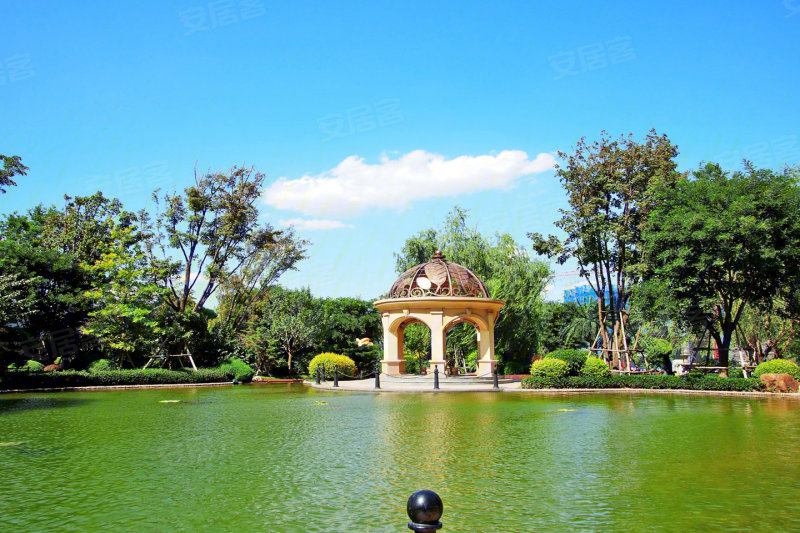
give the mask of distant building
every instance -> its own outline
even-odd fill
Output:
[[[564,291],[564,297],[563,299],[564,303],[571,302],[586,305],[597,301],[597,297],[590,285],[586,284],[570,289]],[[618,298],[618,293],[616,287],[612,287],[615,300]],[[608,289],[606,289],[606,300],[608,301],[610,298]]]

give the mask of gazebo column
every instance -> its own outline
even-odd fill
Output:
[[[441,376],[444,376],[445,368],[446,335],[444,330],[443,317],[444,314],[442,310],[434,310],[430,312],[429,321],[429,325],[431,333],[431,359],[429,365],[428,373],[433,374],[437,366]]]
[[[479,358],[477,362],[476,376],[489,376],[493,374],[497,361],[494,357],[494,325],[493,316],[489,314],[489,329],[480,328],[478,331],[478,352]]]
[[[398,376],[405,372],[405,361],[401,356],[403,352],[403,339],[404,326],[400,326],[394,333],[390,329],[390,325],[392,317],[391,313],[383,313],[382,318],[384,334],[384,355],[381,366],[381,370],[385,375],[394,376]]]

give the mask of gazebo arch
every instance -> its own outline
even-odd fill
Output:
[[[393,285],[387,298],[374,302],[375,307],[381,312],[384,335],[384,357],[382,363],[382,372],[391,376],[398,376],[405,373],[405,361],[403,357],[403,337],[401,328],[412,322],[421,322],[431,330],[431,357],[429,371],[433,372],[438,366],[440,373],[445,371],[445,348],[447,330],[458,322],[468,322],[476,327],[478,340],[477,375],[492,375],[496,362],[494,355],[494,325],[505,302],[490,298],[487,287],[474,273],[462,266],[447,261],[441,252],[437,251],[429,262],[418,265],[404,272]]]

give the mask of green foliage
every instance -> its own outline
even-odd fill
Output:
[[[302,241],[278,243],[285,234],[259,222],[258,200],[261,194],[265,175],[250,168],[234,167],[228,172],[208,172],[201,176],[195,176],[195,183],[184,189],[183,194],[153,195],[158,209],[154,237],[149,248],[152,261],[163,266],[162,286],[171,288],[167,303],[178,312],[190,310],[199,311],[219,286],[227,286],[229,291],[227,316],[238,322],[238,311],[252,303],[253,290],[263,295],[272,282],[284,271],[293,267],[294,263],[304,257]],[[198,297],[193,297],[192,290],[196,286],[202,288]],[[172,281],[178,274],[180,282]]]
[[[769,310],[778,296],[786,300],[785,313],[792,314],[797,312],[796,289],[800,283],[800,272],[796,267],[800,259],[800,195],[797,170],[787,169],[781,173],[756,169],[747,163],[743,172],[727,173],[719,165],[708,163],[694,172],[693,177],[655,195],[656,207],[649,216],[645,238],[647,242],[647,263],[642,272],[644,281],[637,296],[637,305],[643,312],[675,319],[681,326],[698,331],[708,329],[720,349],[720,365],[727,366],[731,342],[745,308]]]
[[[99,283],[84,293],[87,300],[94,302],[98,309],[89,313],[89,318],[82,332],[94,336],[106,353],[115,356],[116,364],[120,366],[135,353],[152,353],[158,348],[159,340],[164,332],[157,319],[157,309],[168,290],[154,283],[159,271],[153,269],[147,261],[133,227],[112,228],[112,242],[100,244],[101,255],[92,265],[83,265]]]
[[[705,375],[696,377],[684,376],[654,375],[621,375],[611,374],[604,376],[566,376],[560,379],[546,379],[539,376],[530,376],[523,379],[521,388],[528,389],[542,389],[546,388],[561,389],[662,389],[685,390],[738,391],[742,392],[759,391],[764,391],[766,386],[757,379],[721,378],[715,375]]]
[[[13,371],[17,370],[27,372],[40,372],[44,370],[44,365],[38,361],[32,360],[27,360],[23,365],[19,367],[15,364],[8,365],[8,369]]]
[[[783,359],[774,359],[760,363],[753,372],[753,378],[759,378],[761,375],[770,373],[781,374],[789,374],[796,379],[800,381],[800,367],[795,363],[791,361]]]
[[[560,349],[549,353],[546,355],[544,360],[551,359],[558,359],[565,362],[568,368],[567,375],[579,375],[589,354],[589,353],[585,351],[569,349]]]
[[[100,306],[98,301],[86,297],[86,293],[107,283],[105,277],[87,267],[99,261],[106,250],[115,244],[124,230],[131,227],[136,218],[132,214],[123,210],[120,201],[107,199],[100,193],[87,197],[66,197],[63,211],[54,207],[46,208],[40,205],[28,211],[27,215],[11,214],[0,220],[0,285],[6,285],[14,301],[0,305],[0,327],[19,339],[37,339],[51,332],[78,329],[84,324],[89,314]],[[134,239],[129,233],[121,247],[127,246]]]
[[[542,306],[539,342],[539,349],[540,353],[547,353],[563,347],[568,348],[582,348],[581,343],[565,344],[562,332],[566,330],[574,314],[574,308],[578,305],[571,302],[567,303],[557,302],[544,302]]]
[[[43,373],[11,372],[5,376],[3,386],[10,389],[55,388],[93,386],[130,385],[207,383],[226,382],[232,381],[236,376],[236,369],[230,368],[201,368],[196,371],[187,370],[143,369],[99,371],[97,372],[81,371],[41,372]]]
[[[673,352],[673,345],[666,339],[654,337],[650,337],[643,340],[644,349],[648,364],[652,368],[663,369],[670,373],[672,372],[671,355]]]
[[[333,353],[321,353],[314,357],[309,364],[309,377],[313,379],[317,374],[317,368],[321,369],[326,379],[332,379],[334,374],[334,367],[340,376],[355,376],[357,369],[353,360],[346,356]]]
[[[731,378],[744,378],[744,372],[742,368],[734,367],[729,367],[728,370],[728,377]]]
[[[676,172],[678,151],[665,134],[660,136],[652,129],[641,143],[635,141],[631,135],[614,140],[603,131],[599,140],[589,145],[583,137],[577,145],[573,154],[558,152],[563,162],[557,168],[557,174],[568,195],[569,209],[561,210],[562,218],[554,224],[567,234],[564,239],[551,235],[546,238],[537,233],[529,233],[535,252],[555,259],[560,265],[574,258],[582,275],[593,288],[600,299],[599,307],[609,311],[610,331],[623,331],[617,325],[622,310],[626,309],[631,293],[632,284],[639,278],[638,267],[644,249],[642,230],[649,215],[655,206],[654,191],[659,188],[667,190],[682,180],[683,176]],[[620,350],[624,341],[619,335],[611,340],[605,330],[602,334],[604,346]],[[612,286],[616,288],[619,297],[615,298]]]
[[[7,187],[17,185],[15,181],[12,178],[17,175],[26,175],[29,168],[23,165],[20,156],[10,156],[0,155],[0,161],[2,161],[2,168],[0,168],[0,193],[5,194]]]
[[[254,376],[255,372],[248,364],[241,360],[233,358],[225,360],[220,364],[219,369],[227,374],[233,373],[235,379],[240,382],[245,383],[250,382]]]
[[[429,365],[429,361],[427,353],[414,350],[404,350],[405,370],[406,374],[421,374],[427,371]]]
[[[569,364],[560,359],[554,358],[545,358],[533,362],[530,368],[531,375],[544,378],[553,379],[559,379],[568,375],[569,369]]]
[[[40,372],[44,370],[44,365],[40,362],[33,360],[28,360],[22,369],[29,372]]]
[[[611,373],[610,369],[606,363],[601,358],[593,356],[587,356],[579,374],[586,376],[600,377],[610,375]]]
[[[106,372],[116,370],[118,367],[112,360],[103,358],[95,361],[91,363],[88,369],[89,373]]]

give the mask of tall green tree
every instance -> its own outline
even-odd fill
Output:
[[[642,308],[665,311],[682,324],[697,331],[707,330],[719,348],[720,366],[728,367],[731,342],[746,308],[764,312],[776,312],[788,317],[797,317],[800,282],[800,198],[798,169],[787,169],[779,173],[754,167],[748,163],[743,171],[730,174],[716,164],[708,163],[695,171],[691,180],[683,181],[668,189],[663,189],[655,196],[656,206],[650,214],[644,238],[646,244],[644,282],[641,287]],[[786,305],[774,305],[779,297]]]
[[[97,309],[98,303],[86,297],[86,292],[103,285],[104,279],[88,267],[101,258],[104,249],[113,244],[116,238],[115,231],[130,227],[135,219],[134,215],[124,210],[118,200],[105,198],[100,192],[88,197],[65,197],[65,208],[36,206],[23,215],[16,213],[6,216],[0,223],[0,275],[26,281],[20,301],[26,302],[27,312],[6,319],[8,333],[17,339],[42,339],[52,332],[76,331],[85,324],[90,312]]]
[[[18,175],[25,176],[29,168],[22,164],[21,156],[6,156],[0,154],[0,161],[2,161],[2,168],[0,168],[0,193],[5,194],[9,186],[15,186],[17,185],[13,178]]]
[[[301,245],[294,247],[276,247],[282,233],[267,223],[260,223],[257,203],[260,197],[265,175],[251,168],[233,167],[229,172],[209,172],[199,177],[195,171],[195,183],[180,194],[166,194],[159,196],[157,191],[153,197],[159,209],[156,220],[154,238],[149,248],[152,259],[165,265],[167,274],[161,282],[169,289],[167,304],[178,312],[201,310],[218,287],[238,275],[241,279],[241,286],[248,291],[259,284],[264,276],[270,277],[275,260],[265,250],[284,252],[299,260],[302,256]]]
[[[656,189],[671,189],[685,177],[676,171],[677,147],[667,137],[651,130],[642,142],[638,142],[630,135],[614,140],[603,131],[599,140],[589,145],[583,137],[572,154],[558,152],[562,163],[557,166],[557,174],[568,195],[569,209],[560,210],[562,217],[554,224],[565,233],[564,239],[551,235],[547,239],[537,233],[529,233],[535,252],[556,259],[560,265],[574,258],[582,277],[590,284],[598,299],[598,322],[609,324],[611,331],[601,328],[602,341],[613,367],[619,368],[618,355],[627,342],[625,328],[628,318],[627,309],[633,285],[640,279],[640,263],[644,242],[642,234],[650,213],[656,205],[654,198]]]
[[[214,326],[227,329],[233,332],[239,332],[247,321],[252,311],[269,296],[270,289],[274,287],[279,278],[288,270],[296,270],[298,262],[306,258],[306,248],[308,241],[296,237],[293,230],[274,231],[271,241],[265,242],[250,242],[247,246],[258,248],[247,253],[248,257],[239,270],[228,276],[220,285],[218,315]]]
[[[92,264],[83,266],[92,274],[93,287],[84,293],[87,300],[95,303],[95,310],[90,312],[86,325],[81,329],[84,333],[94,336],[109,357],[114,358],[120,367],[127,361],[133,365],[138,363],[133,360],[136,355],[151,354],[157,349],[159,336],[163,333],[157,319],[157,309],[161,305],[166,289],[158,285],[159,274],[148,261],[141,245],[141,238],[134,227],[114,228],[111,242],[104,245],[99,259]]]
[[[443,226],[439,229],[429,228],[407,239],[396,258],[396,268],[399,274],[417,264],[429,261],[436,250],[441,250],[449,261],[466,266],[486,283],[491,297],[501,299],[506,302],[495,325],[495,347],[498,358],[504,363],[507,374],[520,371],[529,366],[531,358],[539,348],[539,316],[543,302],[543,296],[549,270],[543,262],[531,259],[527,252],[507,234],[499,234],[490,239],[483,236],[477,229],[468,225],[468,212],[456,206],[449,214]],[[468,352],[471,347],[465,344],[463,352]]]

